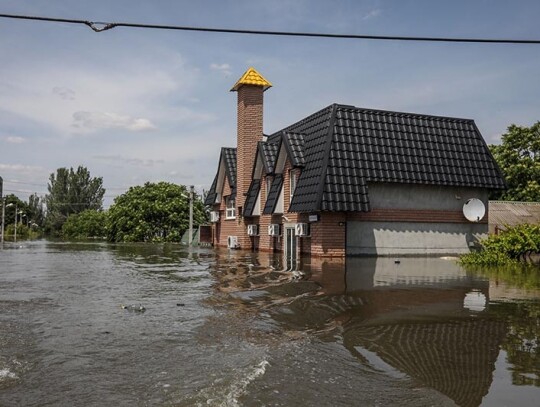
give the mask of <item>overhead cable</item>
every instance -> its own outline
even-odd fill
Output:
[[[353,39],[374,40],[397,41],[436,42],[471,43],[512,44],[540,44],[540,39],[514,39],[492,38],[475,38],[441,37],[401,36],[379,35],[346,34],[326,33],[304,32],[273,31],[238,29],[216,28],[169,25],[146,24],[138,23],[112,22],[97,22],[85,20],[57,18],[38,16],[17,15],[9,14],[0,14],[0,18],[17,19],[86,25],[96,32],[103,32],[118,27],[171,30],[235,34],[277,36],[302,37],[329,38],[338,39]]]

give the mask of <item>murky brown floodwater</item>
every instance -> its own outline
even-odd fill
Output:
[[[540,279],[538,272],[522,275],[506,270],[470,274],[458,267],[452,259],[368,258],[328,262],[306,259],[296,268],[271,255],[198,249],[191,252],[177,245],[111,245],[103,243],[59,243],[40,241],[6,245],[0,256],[0,406],[310,406],[413,406],[450,405],[472,406],[537,405],[540,395]],[[121,308],[122,304],[144,305],[145,313]]]

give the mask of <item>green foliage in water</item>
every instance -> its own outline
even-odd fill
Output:
[[[487,278],[495,283],[499,282],[503,282],[512,286],[524,289],[540,289],[540,271],[537,266],[516,262],[509,264],[495,266],[491,265],[487,266],[475,265],[467,265],[467,271],[477,276],[481,276]]]
[[[540,253],[540,225],[524,224],[509,228],[497,235],[491,235],[482,241],[481,240],[482,250],[461,256],[460,263],[464,265],[475,265],[479,266],[519,264],[520,260],[525,260],[531,253]]]
[[[508,332],[501,346],[507,353],[507,362],[512,366],[511,370],[512,382],[515,385],[519,385],[540,386],[540,343],[538,339],[540,336],[540,302],[536,301],[528,301],[524,300],[519,302],[501,302],[494,304],[491,308],[495,313],[504,318],[508,325]]]
[[[77,214],[70,215],[62,227],[62,237],[70,239],[106,238],[107,232],[107,226],[108,220],[106,212],[89,209]]]
[[[109,217],[108,240],[118,242],[180,242],[181,238],[189,225],[189,193],[185,186],[165,182],[153,183],[148,182],[142,186],[131,187],[128,191],[114,200],[114,204],[109,208]],[[203,203],[200,197],[195,194],[193,215],[195,227],[206,221],[206,215]]]
[[[16,237],[17,241],[22,240],[30,240],[39,238],[41,234],[40,233],[39,229],[35,228],[31,228],[26,225],[19,223],[17,226]],[[13,241],[15,238],[15,224],[10,224],[6,226],[4,231],[5,235],[5,241]]]

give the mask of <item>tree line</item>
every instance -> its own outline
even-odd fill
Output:
[[[22,238],[27,237],[32,230],[39,231],[47,236],[74,239],[98,238],[116,242],[179,242],[189,226],[189,192],[186,186],[163,182],[152,183],[148,182],[141,186],[132,187],[125,193],[115,198],[114,202],[108,210],[103,210],[103,198],[106,191],[101,177],[92,177],[87,168],[80,166],[76,169],[60,168],[49,177],[48,193],[43,200],[35,194],[31,195],[28,203],[22,201],[13,194],[6,196],[6,204],[14,203],[23,215],[18,215],[18,224],[17,235]],[[205,223],[207,216],[201,195],[194,193],[193,200],[193,220],[195,226]],[[6,211],[6,236],[11,235],[15,219],[15,211]]]

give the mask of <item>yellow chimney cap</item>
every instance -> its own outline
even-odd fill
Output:
[[[251,66],[242,76],[236,83],[232,88],[231,91],[237,91],[243,85],[263,86],[263,92],[273,85],[268,81],[259,73]]]

